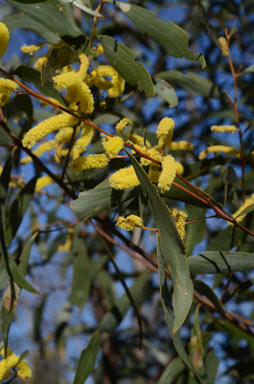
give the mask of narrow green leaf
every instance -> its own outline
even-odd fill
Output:
[[[177,58],[181,58],[183,57],[189,60],[198,61],[203,69],[206,65],[205,58],[200,54],[196,54],[188,49],[188,44],[189,38],[186,31],[174,23],[158,19],[154,13],[142,7],[131,4],[118,1],[117,5],[132,21],[143,33],[153,38],[159,45],[164,47],[169,55]]]
[[[30,67],[25,65],[21,65],[15,70],[14,74],[18,76],[24,81],[33,83],[36,88],[37,88],[39,92],[46,96],[54,98],[59,101],[59,102],[64,103],[64,101],[62,97],[54,88],[52,84],[48,81],[43,85],[41,83],[41,76],[40,72]]]
[[[29,292],[33,293],[38,294],[38,292],[25,278],[22,272],[19,268],[15,261],[14,262],[13,257],[10,253],[8,256],[9,266],[11,273],[11,275],[16,284],[21,288],[22,288]]]
[[[180,358],[175,358],[177,359],[172,360],[164,371],[159,380],[157,384],[173,384],[175,383],[178,376],[184,371],[185,367],[185,366],[183,362]]]
[[[194,287],[201,295],[205,295],[214,305],[219,313],[223,316],[225,315],[225,311],[224,307],[222,303],[211,288],[206,284],[202,281],[198,280],[194,280],[193,283],[194,283]]]
[[[226,273],[233,272],[248,271],[253,270],[254,266],[254,253],[234,252],[211,251],[207,251],[194,257],[189,257],[188,262],[191,274],[195,275],[200,274],[209,274]]]
[[[186,248],[186,255],[189,256],[191,255],[194,248],[197,244],[203,240],[205,232],[205,221],[200,221],[192,223],[191,223],[186,226],[187,231],[186,232],[186,238],[185,242]],[[188,222],[190,220],[202,219],[201,218],[205,217],[205,210],[191,205],[187,205]]]
[[[171,276],[174,288],[173,295],[173,300],[175,317],[174,322],[174,333],[180,328],[189,312],[193,296],[193,287],[189,272],[187,261],[184,255],[184,246],[172,221],[170,215],[168,208],[160,197],[155,188],[150,181],[147,175],[135,158],[126,151],[132,163],[145,195],[147,195],[150,208],[152,212],[156,227],[158,228],[158,244],[162,252],[164,265],[167,269]]]
[[[122,43],[118,43],[116,40],[111,37],[107,36],[98,36],[102,45],[104,49],[105,54],[110,63],[117,71],[126,81],[126,82],[132,86],[134,85],[138,85],[139,89],[145,92],[146,97],[154,96],[154,89],[152,80],[148,72],[144,66],[141,62],[136,62],[135,57],[133,51]]]
[[[164,314],[170,334],[175,348],[178,354],[182,360],[186,365],[199,379],[202,384],[202,380],[199,375],[192,363],[190,359],[185,350],[179,334],[179,331],[175,332],[173,331],[174,321],[174,311],[171,302],[171,295],[168,286],[164,268],[163,256],[161,250],[160,246],[158,244],[157,251],[158,262],[159,276],[159,280],[160,292]]]
[[[248,73],[250,73],[254,72],[254,64],[251,65],[243,70],[241,73],[241,75]]]
[[[7,159],[3,168],[2,172],[0,176],[0,204],[3,205],[5,204],[7,191],[8,191],[11,173],[13,158],[11,154]]]
[[[173,85],[178,88],[183,88],[188,92],[195,95],[200,94],[206,97],[213,98],[220,98],[220,91],[217,85],[210,80],[195,73],[191,72],[184,74],[177,70],[172,70],[168,71],[160,72],[156,75],[156,78],[160,78],[170,82]]]
[[[36,234],[32,236],[33,237],[29,240],[24,242],[25,244],[25,245],[21,254],[20,258],[20,262],[18,266],[19,269],[22,274],[25,275],[27,271],[28,265],[29,260],[32,247],[32,246],[34,243],[35,237],[38,235]]]
[[[115,331],[115,329],[120,323],[131,306],[130,300],[125,293],[123,296],[116,300],[114,305],[112,309],[107,313],[105,315],[100,322],[98,327],[101,332],[105,332],[110,333]],[[144,272],[138,276],[133,284],[129,290],[132,297],[134,298],[137,309],[147,297],[149,293],[146,286],[150,278],[150,272]]]
[[[79,359],[78,365],[73,384],[84,384],[84,383],[88,377],[92,372],[93,371],[96,360],[96,358],[100,348],[101,338],[100,333],[97,331],[91,338],[87,347],[83,350]]]
[[[206,373],[208,384],[214,384],[216,381],[216,377],[219,365],[220,360],[219,359],[215,354],[213,350],[211,350],[208,354],[206,360],[206,365],[205,363],[206,369]]]
[[[178,104],[178,98],[172,86],[167,82],[166,81],[159,78],[156,79],[155,88],[154,86],[156,95],[160,96],[162,99],[168,102],[170,108],[171,107],[172,108],[177,106]]]

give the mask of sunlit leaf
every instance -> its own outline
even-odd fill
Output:
[[[172,86],[167,82],[159,78],[156,79],[155,87],[155,91],[156,95],[160,96],[163,100],[167,101],[169,105],[169,107],[173,108],[177,106],[178,104],[178,98]]]

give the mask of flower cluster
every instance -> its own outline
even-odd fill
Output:
[[[2,348],[0,352],[1,356],[3,356],[4,357],[0,362],[0,381],[5,380],[11,377],[14,372],[14,369],[17,374],[17,376],[21,378],[22,379],[30,378],[32,375],[32,373],[27,361],[23,360],[24,359],[20,360],[20,357],[13,353],[10,348],[8,348],[6,357],[5,358],[4,355],[4,349]]]

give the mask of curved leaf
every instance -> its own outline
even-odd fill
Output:
[[[160,96],[162,99],[168,102],[170,108],[171,107],[172,108],[177,106],[178,104],[178,98],[173,88],[170,84],[163,80],[159,78],[156,79],[155,87],[155,91],[156,95]]]

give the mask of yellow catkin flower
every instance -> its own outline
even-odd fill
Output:
[[[123,129],[129,124],[133,125],[133,123],[130,119],[126,118],[121,119],[116,125],[115,128],[117,133],[119,134],[123,134]]]
[[[97,154],[95,155],[88,155],[84,157],[79,157],[73,160],[70,165],[73,170],[77,172],[89,169],[103,168],[107,166],[109,161],[105,154]]]
[[[4,54],[7,48],[9,42],[10,34],[9,36],[9,31],[6,25],[2,22],[0,22],[0,56],[1,58]]]
[[[180,162],[176,161],[176,172],[181,175],[184,173],[184,167]]]
[[[164,193],[169,190],[172,183],[176,175],[176,166],[175,159],[170,155],[166,155],[162,162],[162,171],[159,178],[158,182],[158,186],[161,192]]]
[[[170,209],[170,211],[171,217],[175,218],[175,224],[179,235],[182,241],[184,240],[185,236],[185,230],[186,220],[188,216],[184,211],[173,208],[174,209]]]
[[[12,91],[18,87],[18,85],[13,81],[8,79],[4,79],[0,78],[0,107],[1,107],[7,104],[11,95]]]
[[[44,188],[49,185],[53,184],[56,182],[49,176],[43,176],[39,178],[38,177],[35,188],[35,192],[39,192]]]
[[[208,155],[206,154],[213,153],[225,153],[229,155],[237,156],[238,152],[236,149],[228,146],[220,145],[215,145],[207,148],[199,154],[199,159],[202,160]]]
[[[113,137],[109,137],[105,136],[102,139],[102,144],[104,149],[106,153],[109,157],[113,157],[117,155],[123,148],[124,146],[124,142],[122,138],[118,136]]]
[[[72,156],[73,160],[79,157],[86,149],[91,142],[94,134],[94,128],[87,124],[86,123],[82,122],[80,126],[82,130],[81,132],[81,136],[77,139],[73,147],[72,152]]]
[[[22,141],[24,147],[31,148],[37,142],[48,134],[56,130],[63,128],[67,126],[73,126],[78,123],[78,119],[71,115],[67,113],[61,113],[61,114],[49,118],[43,121],[28,131],[25,135]]]
[[[119,96],[124,92],[125,82],[125,81],[112,66],[108,65],[103,65],[99,66],[91,72],[90,76],[90,80],[91,84],[101,89],[107,90],[108,92],[108,97],[111,98],[115,98]],[[105,77],[111,77],[111,80],[109,80]]]
[[[132,165],[129,167],[120,169],[110,176],[109,181],[110,185],[115,189],[122,190],[135,187],[139,185],[139,181],[137,177],[134,169]]]
[[[26,360],[22,360],[19,362],[20,357],[16,355],[12,352],[10,348],[8,348],[7,355],[5,358],[0,361],[0,381],[5,380],[9,378],[12,374],[11,369],[15,368],[17,375],[23,379],[29,378],[33,375],[32,374],[31,370]],[[4,348],[2,348],[0,352],[1,355],[4,356]]]
[[[96,48],[97,53],[100,54],[104,54],[104,49],[102,45],[100,43]]]
[[[36,52],[41,49],[41,47],[36,45],[32,45],[26,46],[28,45],[23,45],[20,49],[23,53],[27,53],[31,56]]]
[[[211,127],[211,131],[219,133],[229,132],[233,133],[237,132],[237,127],[236,127],[233,125],[225,125],[217,126],[219,125],[214,125],[212,126]]]
[[[225,38],[226,37],[219,37],[218,39],[222,55],[223,56],[228,56],[229,54],[229,50],[227,42]]]
[[[193,150],[194,147],[193,144],[190,143],[186,141],[174,141],[169,145],[169,149],[172,150]]]
[[[55,140],[59,143],[68,143],[70,142],[73,135],[73,128],[71,127],[64,127],[66,128],[62,128],[55,136]],[[78,129],[75,131],[77,131],[76,134],[78,133]]]
[[[157,128],[157,129],[156,133],[159,140],[159,145],[164,145],[169,146],[172,140],[174,127],[174,122],[172,118],[164,117],[160,122]]]
[[[245,209],[253,205],[254,207],[254,193],[247,199],[246,199],[242,206],[231,216],[236,219],[237,222],[240,222],[246,217],[247,213],[241,214]],[[227,222],[231,225],[233,224],[231,222]]]
[[[50,141],[45,142],[38,146],[32,153],[38,157],[54,148],[55,144],[55,142],[54,140],[50,140]],[[24,158],[19,162],[23,165],[28,163],[32,161],[32,158],[28,156]]]
[[[47,62],[47,58],[45,57],[41,57],[37,59],[34,64],[34,68],[38,70],[41,70],[43,65],[44,66],[45,66]]]
[[[153,159],[161,162],[162,160],[162,154],[155,149],[156,148],[152,148],[145,151],[142,151],[142,148],[141,150],[143,153],[147,155]],[[145,166],[149,165],[153,162],[150,160],[145,158],[141,158],[141,164]]]
[[[151,148],[151,143],[146,139],[145,141],[144,137],[141,136],[136,134],[132,133],[129,138],[132,141],[136,144],[137,144],[141,146],[146,146],[147,148]]]
[[[78,72],[77,72],[83,82],[86,79],[87,73],[89,66],[90,63],[88,57],[83,53],[82,52],[79,56],[80,62],[80,67]]]
[[[54,82],[56,88],[60,90],[63,89],[68,89],[67,93],[66,98],[69,103],[79,103],[79,108],[81,113],[87,114],[91,114],[94,110],[94,99],[91,91],[87,84],[82,81],[78,73],[72,71],[68,71],[70,72],[63,73],[52,78]]]
[[[141,227],[143,226],[143,222],[141,217],[137,216],[132,214],[133,215],[130,215],[125,218],[121,216],[116,218],[116,224],[119,228],[124,229],[129,231],[133,231],[135,228],[136,227]]]
[[[160,177],[161,172],[160,168],[154,165],[150,165],[148,173],[149,179],[150,177],[151,182],[157,184],[159,179],[159,175]]]

